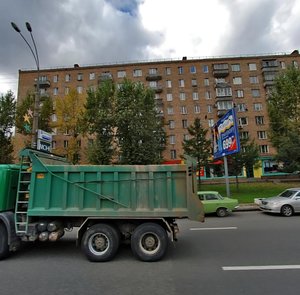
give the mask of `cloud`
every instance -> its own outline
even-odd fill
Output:
[[[25,21],[31,22],[39,53],[41,67],[71,66],[75,63],[81,65],[155,59],[160,58],[201,57],[208,56],[252,54],[279,52],[287,52],[300,47],[300,2],[296,0],[211,0],[207,1],[191,0],[66,0],[39,1],[33,0],[1,0],[0,5],[0,36],[1,40],[0,55],[0,92],[10,84],[15,91],[18,68],[35,68],[34,60],[24,41],[12,29],[10,24],[11,20],[17,23],[25,37],[30,41],[30,36],[25,27]]]

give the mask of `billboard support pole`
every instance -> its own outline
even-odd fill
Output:
[[[229,182],[228,167],[227,158],[228,157],[224,156],[224,167],[225,177],[226,189],[227,197],[230,197],[230,191]]]

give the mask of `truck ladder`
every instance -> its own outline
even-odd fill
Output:
[[[21,161],[20,169],[18,186],[15,211],[15,218],[16,234],[26,234],[28,230],[28,214],[27,214],[29,199],[30,182],[31,176],[31,165],[29,157],[25,156],[22,156]]]

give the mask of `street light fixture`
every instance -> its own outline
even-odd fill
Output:
[[[33,116],[32,131],[32,136],[31,147],[35,149],[36,149],[37,145],[37,132],[39,124],[38,119],[39,121],[39,112],[40,98],[39,75],[40,71],[39,64],[39,60],[38,53],[35,41],[32,33],[32,29],[30,23],[26,21],[26,27],[30,34],[32,42],[34,46],[34,52],[32,47],[21,32],[21,31],[17,25],[13,22],[11,22],[11,24],[14,30],[18,33],[19,33],[22,38],[25,42],[29,48],[34,58],[36,64],[37,70],[37,77],[36,90],[34,104]]]

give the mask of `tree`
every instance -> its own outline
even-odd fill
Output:
[[[300,70],[294,67],[289,67],[287,70],[281,73],[276,77],[274,86],[268,98],[268,110],[270,121],[270,138],[273,145],[277,150],[277,160],[284,162],[284,170],[288,172],[299,171],[300,169],[300,152],[299,147],[300,127]]]
[[[183,149],[186,154],[193,157],[197,159],[197,169],[199,173],[198,180],[198,187],[200,187],[201,180],[200,173],[201,167],[204,168],[208,163],[212,153],[211,146],[211,140],[207,139],[208,130],[203,128],[200,119],[196,118],[191,126],[188,127],[188,131],[191,138],[183,141]]]
[[[157,111],[153,91],[147,88],[142,84],[124,80],[124,82],[117,92],[116,99],[116,135],[120,150],[120,161],[124,164],[149,164],[160,163],[162,160],[162,152],[165,148],[165,132],[163,128],[163,122]]]
[[[239,186],[238,177],[242,171],[243,167],[244,168],[246,169],[246,173],[248,174],[250,170],[257,166],[259,161],[259,149],[257,145],[258,144],[255,144],[254,140],[250,141],[249,138],[245,138],[240,140],[240,145],[241,147],[240,152],[230,155],[228,161],[230,165],[230,169],[232,173],[236,178],[236,184],[237,190]]]
[[[34,95],[28,94],[21,102],[17,104],[16,115],[16,127],[18,132],[24,135],[31,135],[32,133],[33,112],[34,106],[34,99],[35,101]],[[41,100],[40,108],[39,113],[39,125],[38,123],[39,128],[47,132],[52,132],[51,123],[51,116],[53,113],[53,103],[51,98],[46,96],[42,96],[40,100]],[[25,146],[30,146],[30,141],[25,142]]]
[[[12,92],[8,91],[5,95],[0,95],[0,148],[1,146],[0,153],[0,163],[12,163],[13,159],[12,153],[13,151],[13,146],[11,141],[12,131],[15,121],[15,113],[16,105],[14,96]]]
[[[75,164],[79,162],[79,156],[80,146],[78,138],[80,131],[81,118],[84,108],[84,101],[83,97],[79,95],[77,91],[73,89],[69,93],[68,95],[62,98],[56,98],[56,106],[55,110],[56,114],[56,121],[52,122],[52,127],[56,127],[61,132],[69,135],[68,145],[58,152],[66,155],[69,161]]]
[[[114,109],[115,105],[115,87],[111,80],[107,80],[100,84],[96,91],[88,90],[87,95],[87,100],[85,106],[85,110],[83,122],[84,122],[84,130],[93,135],[94,133],[95,139],[88,149],[88,157],[90,162],[94,164],[110,164],[114,155],[115,151],[114,135],[115,125]]]

